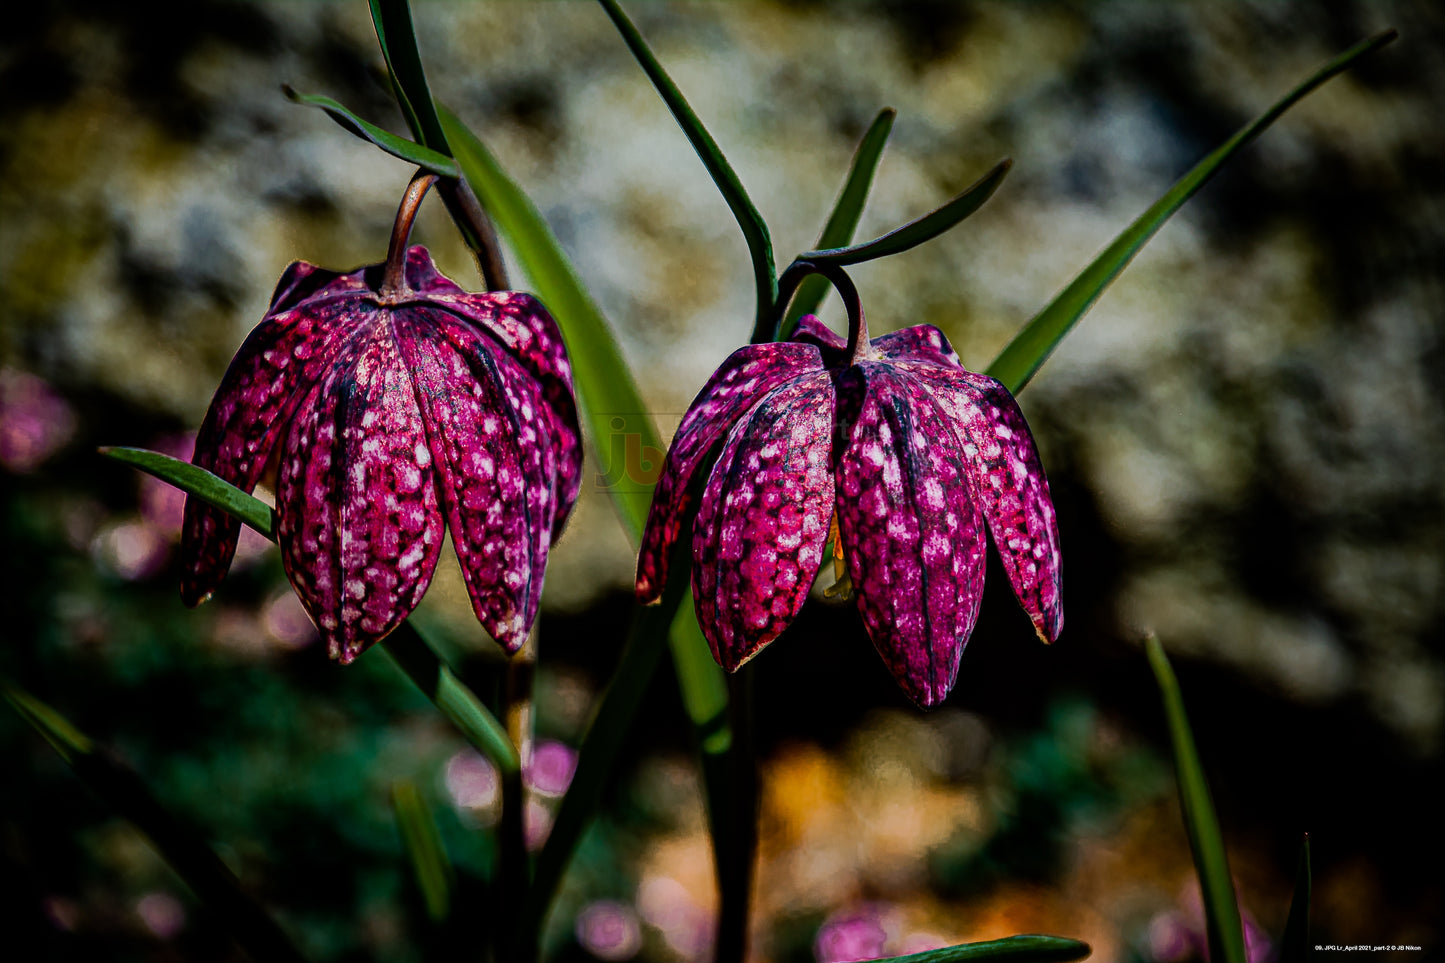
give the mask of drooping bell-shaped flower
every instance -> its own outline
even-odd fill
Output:
[[[278,448],[277,529],[284,569],[334,657],[346,663],[394,629],[416,607],[429,584],[449,529],[476,615],[487,632],[511,652],[521,647],[537,614],[547,555],[579,492],[582,452],[570,368],[559,330],[539,301],[524,292],[468,293],[440,274],[423,246],[406,248],[412,218],[432,178],[417,178],[402,203],[387,262],[340,274],[297,261],[285,271],[266,314],[237,352],[209,408],[197,438],[194,462],[249,493]],[[223,578],[235,550],[239,522],[193,497],[187,500],[182,543],[183,600],[192,606],[208,597]]]
[[[983,589],[987,525],[1015,592],[1042,640],[1052,642],[1062,629],[1059,540],[1048,486],[1030,431],[1012,395],[996,380],[965,370],[939,329],[923,324],[869,340],[854,288],[835,268],[827,272],[849,304],[850,338],[847,344],[810,315],[789,342],[746,345],[727,359],[697,396],[676,433],[656,490],[638,559],[637,594],[644,603],[657,600],[666,582],[669,554],[689,513],[694,477],[717,451],[692,526],[692,583],[700,626],[721,666],[734,671],[780,634],[800,611],[819,568],[831,533],[869,636],[902,688],[920,706],[940,703],[956,682],[960,656],[975,624]]]

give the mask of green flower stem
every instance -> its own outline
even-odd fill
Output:
[[[747,956],[753,873],[758,843],[758,774],[755,750],[753,685],[755,665],[750,663],[728,677],[728,704],[732,735],[731,745],[723,752],[702,751],[702,762],[709,793],[709,815],[719,878],[720,908],[714,959],[716,963],[743,963]]]
[[[1280,946],[1279,963],[1309,963],[1313,949],[1309,932],[1312,880],[1309,835],[1303,834],[1296,872],[1295,888]]]
[[[408,621],[403,623],[379,644],[383,650],[466,739],[496,765],[503,776],[520,772],[520,758],[504,727],[479,699],[452,671]]]
[[[1194,741],[1177,679],[1158,639],[1151,635],[1145,641],[1148,659],[1160,689],[1173,750],[1181,806],[1187,835],[1200,883],[1204,906],[1210,959],[1219,963],[1247,963],[1242,923],[1222,836],[1208,786]]]
[[[816,244],[819,250],[846,246],[852,239],[863,210],[879,161],[897,113],[892,108],[884,108],[876,117],[857,147],[842,189]],[[818,275],[811,275],[803,280],[787,305],[782,324],[778,330],[754,331],[752,343],[761,343],[770,340],[784,340],[791,336],[798,322],[804,315],[815,313],[829,290],[828,280]]]
[[[0,681],[0,691],[21,716],[52,745],[87,787],[148,837],[156,850],[227,928],[235,940],[254,960],[301,963],[304,959],[279,924],[242,887],[237,877],[201,839],[161,805],[133,769],[99,746],[55,710],[27,693]]]
[[[738,223],[748,247],[753,269],[756,293],[755,331],[771,322],[777,291],[776,272],[771,238],[766,224],[719,147],[653,53],[634,25],[614,0],[598,0],[672,114],[708,171]]]

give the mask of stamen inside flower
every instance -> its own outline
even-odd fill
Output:
[[[834,579],[834,583],[824,589],[824,596],[828,598],[836,598],[842,601],[848,601],[852,596],[852,584],[847,570],[838,518],[835,511],[830,522],[828,541],[831,550]]]

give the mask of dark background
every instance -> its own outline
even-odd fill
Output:
[[[1402,38],[1293,110],[1188,205],[1095,308],[1020,399],[1043,449],[1065,543],[1066,632],[1054,647],[1038,646],[993,560],[981,618],[946,708],[924,716],[911,708],[876,659],[851,608],[814,599],[792,629],[753,664],[764,788],[757,958],[812,960],[817,930],[871,919],[893,953],[928,935],[949,942],[1041,930],[1090,939],[1099,959],[1185,959],[1200,950],[1160,708],[1138,639],[1152,627],[1174,656],[1252,927],[1279,937],[1301,832],[1313,840],[1316,943],[1438,945],[1441,902],[1438,806],[1445,710],[1445,417],[1441,376],[1445,27],[1430,3],[633,4],[639,23],[732,160],[772,227],[780,261],[812,244],[857,138],[883,104],[900,113],[860,235],[878,234],[958,191],[1005,154],[1016,167],[979,215],[929,247],[855,272],[875,332],[928,320],[945,329],[968,365],[982,369],[1026,319],[1194,161],[1340,49],[1391,24]],[[445,775],[467,758],[459,741],[379,653],[342,671],[308,642],[273,552],[250,556],[208,605],[190,612],[176,598],[173,498],[93,453],[103,443],[184,450],[222,371],[290,259],[347,267],[378,259],[408,170],[279,95],[279,83],[336,97],[384,127],[404,128],[374,76],[379,58],[362,4],[48,4],[9,11],[0,63],[0,345],[5,631],[0,670],[124,757],[177,815],[204,835],[316,960],[411,960],[461,952],[487,912],[479,888],[493,866],[485,807],[469,806]],[[589,4],[421,4],[415,18],[433,85],[491,144],[550,220],[609,316],[666,432],[713,367],[748,335],[751,286],[743,244],[704,172],[601,13]],[[0,873],[6,940],[24,959],[219,960],[240,958],[217,921],[17,716],[0,711]],[[702,956],[711,896],[696,777],[671,677],[661,673],[600,825],[588,836],[553,921],[552,951],[569,959],[600,951],[571,921],[601,905],[653,960]],[[591,482],[553,561],[541,625],[540,734],[573,746],[630,621],[631,556],[599,486]],[[434,807],[463,885],[450,927],[428,925],[390,814],[390,784],[414,779]],[[479,691],[495,690],[501,660],[468,616],[455,573],[442,573],[418,618],[448,642]],[[464,285],[477,280],[439,207],[424,213],[417,236]],[[666,913],[643,895],[658,878],[676,884]]]

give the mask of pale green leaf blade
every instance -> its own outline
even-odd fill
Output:
[[[1151,635],[1145,642],[1148,659],[1160,688],[1174,756],[1181,806],[1187,835],[1201,887],[1211,959],[1223,963],[1247,963],[1242,923],[1224,844],[1208,785],[1197,751],[1177,679],[1158,639]]]
[[[795,260],[846,266],[901,253],[938,236],[955,226],[980,208],[992,196],[1012,166],[1011,159],[1005,159],[958,195],[933,211],[872,240],[854,246],[806,251]]]
[[[408,780],[398,780],[393,785],[393,808],[403,843],[430,919],[434,922],[441,922],[449,916],[451,905],[452,867],[433,816],[415,784]]]
[[[863,211],[881,155],[897,114],[892,108],[884,108],[876,117],[857,147],[841,192],[817,242],[817,249],[841,248],[851,241]],[[815,313],[830,288],[829,282],[821,275],[810,275],[802,281],[788,308],[778,335],[779,340],[788,338],[803,315]],[[765,332],[754,340],[764,340],[771,332]]]
[[[614,0],[599,1],[697,153],[737,221],[748,246],[754,275],[757,305],[755,331],[772,321],[777,294],[777,279],[771,238],[766,224],[719,147],[664,69],[630,20]]]
[[[283,93],[293,102],[322,109],[342,128],[398,158],[446,177],[458,177],[459,173],[455,161],[446,155],[391,133],[362,119],[343,105],[327,96],[302,94],[283,84]]]
[[[269,539],[276,539],[276,522],[274,510],[263,502],[202,468],[157,452],[127,447],[106,447],[99,449],[100,454],[133,466],[201,499],[210,505],[237,518]]]
[[[1015,394],[1030,380],[1052,351],[1154,234],[1188,200],[1213,177],[1226,161],[1258,136],[1294,104],[1365,55],[1392,41],[1397,34],[1391,29],[1360,42],[1325,65],[1201,161],[1133,222],[1034,318],[1015,337],[985,372],[1001,382]]]

